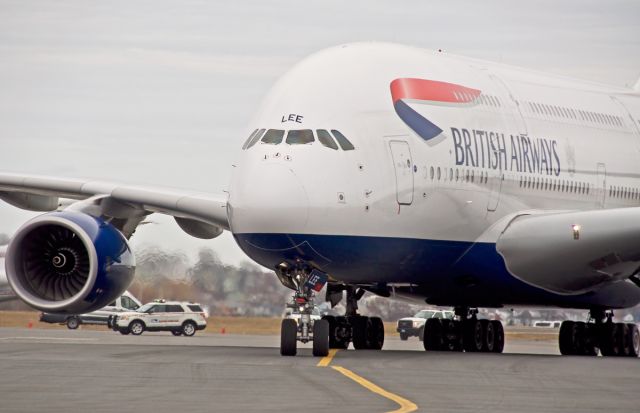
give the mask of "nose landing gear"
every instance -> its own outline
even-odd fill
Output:
[[[297,342],[307,343],[313,341],[313,355],[317,357],[323,357],[328,355],[329,347],[329,336],[330,326],[327,320],[317,320],[313,321],[311,316],[313,312],[315,292],[320,290],[328,280],[326,274],[307,268],[297,268],[289,279],[295,287],[295,293],[287,307],[291,309],[291,318],[282,319],[280,352],[282,356],[295,356],[297,352]]]
[[[285,272],[283,268],[278,274],[284,285],[295,290],[292,300],[287,306],[291,311],[291,317],[283,320],[281,326],[281,342],[280,351],[282,356],[295,356],[297,352],[297,342],[307,343],[311,341],[313,345],[313,356],[322,357],[327,355],[330,348],[337,349],[347,349],[351,342],[356,350],[366,349],[380,350],[384,343],[384,324],[380,318],[363,316],[357,313],[357,302],[364,295],[365,291],[354,286],[350,286],[330,284],[328,288],[336,304],[340,301],[337,296],[342,296],[342,291],[347,291],[346,312],[345,316],[325,316],[320,320],[313,320],[311,316],[314,306],[314,293],[320,290],[327,280],[326,274],[307,268],[299,268]]]

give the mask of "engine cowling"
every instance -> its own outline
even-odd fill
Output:
[[[5,263],[7,279],[17,296],[31,306],[42,311],[72,314],[78,314],[93,311],[107,305],[123,293],[132,282],[135,270],[135,259],[124,235],[113,226],[102,219],[78,212],[63,211],[44,214],[31,220],[21,227],[11,241],[6,252]]]

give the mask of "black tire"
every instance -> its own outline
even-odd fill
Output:
[[[182,331],[180,330],[171,330],[171,333],[175,336],[180,336],[182,335]]]
[[[73,316],[68,318],[67,317],[66,324],[68,328],[69,329],[74,330],[78,328],[80,326],[81,322],[80,318],[75,316]]]
[[[612,330],[613,330],[612,335],[612,356],[621,356],[623,353],[622,345],[623,339],[623,330],[620,323],[614,323]]]
[[[640,354],[640,331],[636,324],[628,323],[629,334],[629,338],[628,336],[629,343],[628,343],[630,351],[628,355],[631,357],[638,357]]]
[[[495,353],[502,353],[504,349],[505,340],[504,329],[501,321],[496,320],[490,321],[492,322],[495,336],[495,341],[493,351]]]
[[[630,335],[631,331],[630,330],[628,324],[623,323],[619,323],[619,335],[620,345],[619,356],[626,357],[630,356],[631,352],[631,344]]]
[[[403,341],[407,341],[409,337],[408,335],[404,333],[400,333],[400,339]]]
[[[368,317],[357,315],[359,316],[352,316],[348,318],[350,324],[352,328],[352,342],[354,349],[358,350],[367,349],[367,337]]]
[[[465,321],[465,326],[464,343],[465,351],[470,352],[481,352],[483,347],[484,339],[483,323],[477,319],[470,319]]]
[[[613,347],[615,339],[614,337],[615,333],[615,324],[610,322],[605,322],[600,326],[599,337],[599,346],[602,356],[613,356],[614,352]]]
[[[493,352],[495,345],[495,336],[494,325],[488,320],[484,319],[480,320],[482,325],[483,333],[482,352]]]
[[[132,334],[137,336],[142,334],[145,330],[145,326],[143,322],[139,320],[133,320],[129,325],[129,332]]]
[[[182,325],[181,330],[182,334],[187,337],[191,337],[195,334],[197,329],[197,325],[192,321],[185,321]]]
[[[347,349],[351,340],[351,327],[346,316],[339,316],[335,318],[337,325],[337,347],[335,348],[342,349]]]
[[[439,351],[443,349],[443,332],[441,320],[436,318],[430,318],[426,320],[424,327],[424,338],[423,345],[426,351]]]
[[[582,354],[589,356],[598,356],[598,339],[597,328],[595,324],[591,323],[584,323],[584,328],[582,329],[581,346],[582,350]]]
[[[463,335],[462,324],[460,321],[448,319],[443,319],[442,322],[444,335],[443,340],[445,346],[448,351],[460,352],[463,351]]]
[[[561,355],[574,355],[576,351],[575,346],[574,340],[575,322],[568,320],[561,323],[559,334],[559,347]]]
[[[281,333],[280,354],[283,356],[295,356],[297,352],[297,324],[295,320],[289,319],[283,319],[281,325]]]
[[[125,335],[129,335],[130,333],[128,329],[126,330],[117,330],[121,333],[119,334]]]
[[[329,352],[329,324],[328,320],[319,320],[314,322],[313,327],[313,356],[318,357],[326,357]]]
[[[384,344],[384,325],[382,320],[378,317],[370,317],[368,325],[368,348],[374,350],[381,350]]]
[[[338,328],[339,326],[337,322],[336,317],[330,315],[326,315],[321,318],[327,321],[329,325],[329,348],[340,348],[339,346],[340,344],[338,336],[339,335]]]

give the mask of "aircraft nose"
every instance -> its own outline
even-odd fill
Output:
[[[238,171],[240,176],[231,189],[228,207],[228,212],[232,233],[301,233],[306,228],[308,216],[309,200],[302,182],[292,169],[285,165],[266,163],[250,170]]]

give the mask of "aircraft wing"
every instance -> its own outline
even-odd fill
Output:
[[[633,282],[640,285],[640,208],[636,207],[586,211],[569,211],[545,213],[526,213],[518,214],[503,225],[496,241],[496,249],[503,257],[508,270],[516,277],[532,285],[557,293],[570,295],[587,292],[613,282]]]
[[[223,229],[229,230],[226,205],[227,196],[169,188],[125,185],[111,182],[6,173],[0,173],[0,198],[8,203],[23,209],[35,211],[55,211],[61,206],[61,197],[81,201],[71,205],[69,209],[77,209],[97,215],[105,216],[131,222],[122,224],[122,228],[128,237],[145,216],[151,213],[160,213],[174,216],[180,227],[189,234],[201,238],[212,238],[220,234]]]

